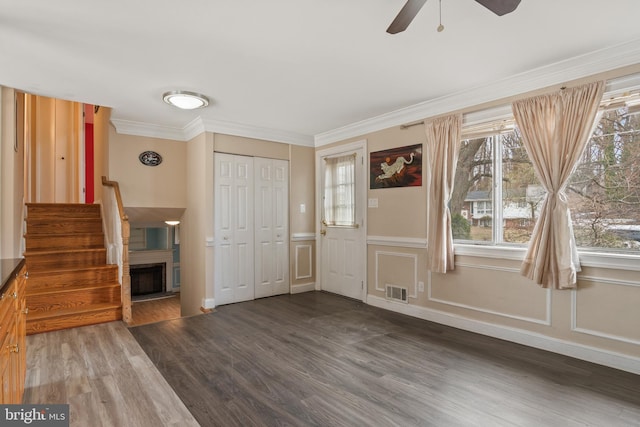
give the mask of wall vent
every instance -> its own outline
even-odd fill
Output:
[[[386,284],[386,299],[391,300],[397,301],[405,303],[408,303],[408,295],[407,288],[396,286],[397,285]]]

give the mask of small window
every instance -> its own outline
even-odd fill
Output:
[[[349,155],[330,158],[325,158],[324,206],[323,217],[323,222],[328,226],[347,226],[351,227],[355,226],[355,163],[356,155]]]

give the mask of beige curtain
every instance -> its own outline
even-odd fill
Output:
[[[453,115],[425,122],[427,171],[427,192],[428,198],[427,221],[427,236],[428,240],[427,253],[427,268],[434,272],[444,273],[454,269],[454,258],[453,241],[451,227],[451,217],[448,205],[452,193],[456,168],[461,140],[461,127],[462,119],[461,115]]]
[[[576,288],[576,272],[580,270],[578,255],[572,228],[571,218],[565,189],[568,180],[593,130],[598,109],[604,89],[604,82],[598,82],[558,92],[519,101],[513,103],[513,113],[523,138],[523,142],[538,177],[547,192],[540,211],[521,270],[522,274],[544,287],[551,287],[557,289]]]

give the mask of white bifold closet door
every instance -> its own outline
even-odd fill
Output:
[[[215,219],[215,265],[214,272],[216,305],[245,301],[289,292],[288,185],[288,161],[215,153],[214,213]]]

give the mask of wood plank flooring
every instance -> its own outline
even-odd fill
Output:
[[[180,295],[177,292],[173,297],[151,300],[136,301],[132,302],[132,321],[130,326],[136,326],[166,320],[175,319],[181,317]]]
[[[27,373],[23,403],[34,404],[66,403],[70,404],[70,425],[74,427],[148,427],[169,426],[182,427],[199,425],[132,336],[122,321],[27,336]]]
[[[134,327],[129,330],[201,426],[521,426],[640,426],[640,376],[547,352],[443,326],[364,305],[359,302],[320,292],[295,294],[218,307],[215,313]],[[114,387],[122,376],[111,373]],[[70,390],[82,389],[86,384],[72,384]],[[106,408],[101,408],[103,417],[112,416]]]

